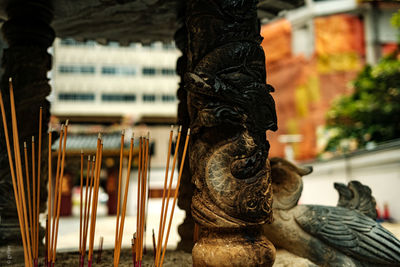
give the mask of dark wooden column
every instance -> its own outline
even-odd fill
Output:
[[[189,150],[189,161],[190,171],[195,188],[191,206],[194,219],[201,227],[201,235],[192,252],[194,266],[272,266],[275,255],[275,250],[271,242],[261,235],[259,226],[272,221],[272,196],[270,172],[268,157],[269,144],[266,138],[266,130],[276,130],[277,124],[274,101],[269,93],[274,89],[266,83],[265,56],[260,44],[262,39],[257,14],[257,1],[251,0],[234,1],[230,0],[192,0],[187,2],[186,24],[188,37],[187,54],[187,67],[185,75],[185,88],[187,95],[187,103],[191,132],[191,140]]]
[[[39,109],[43,106],[43,127],[42,156],[41,171],[40,208],[42,213],[46,208],[45,201],[47,197],[47,133],[50,114],[50,105],[46,98],[49,94],[51,89],[48,81],[47,74],[51,67],[51,56],[47,51],[54,41],[55,34],[50,25],[53,15],[50,0],[14,0],[9,2],[6,9],[8,20],[2,25],[2,32],[5,40],[8,44],[8,48],[4,49],[2,60],[2,74],[0,88],[2,92],[10,130],[11,126],[8,83],[9,77],[12,77],[14,87],[19,134],[21,145],[25,140],[30,145],[32,135],[38,141],[39,115]],[[3,127],[1,122],[0,135],[0,226],[0,246],[15,244],[21,244],[17,213],[14,198],[7,154],[5,150],[5,141]]]

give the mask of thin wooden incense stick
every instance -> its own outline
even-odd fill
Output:
[[[25,141],[24,144],[24,159],[26,175],[27,192],[28,202],[28,209],[29,223],[30,235],[33,236],[34,230],[34,226],[32,223],[32,211],[30,187],[29,174],[29,165],[28,158],[27,145]],[[32,248],[32,254],[34,254],[35,250],[33,245]]]
[[[153,250],[154,261],[155,261],[156,253],[156,248],[155,233],[153,228],[152,231],[152,236]]]
[[[91,208],[92,199],[94,183],[95,164],[96,160],[96,156],[93,156],[92,162],[91,164],[91,168],[89,192],[89,198],[87,206],[87,210],[86,225],[84,239],[84,252],[82,261],[84,259],[86,251],[87,240],[89,227],[89,223]]]
[[[48,204],[47,209],[48,215],[47,213],[46,230],[46,245],[45,262],[46,266],[48,264],[48,260],[50,253],[50,237],[51,217],[51,210],[52,204],[51,200],[52,196],[52,157],[51,153],[52,137],[52,129],[49,129],[48,138]]]
[[[142,222],[142,203],[144,191],[143,188],[144,184],[144,180],[145,158],[145,154],[146,138],[142,136],[142,145],[140,149],[141,153],[141,158],[140,173],[139,171],[140,176],[139,183],[140,181],[140,186],[138,186],[138,190],[140,196],[138,204],[138,220],[139,222],[137,231],[136,250],[137,248],[136,261],[139,266],[141,265],[141,260],[140,260],[142,244],[141,240],[142,234],[142,227],[143,229]]]
[[[168,211],[170,195],[171,195],[171,191],[174,173],[177,157],[177,153],[179,146],[180,143],[182,126],[180,126],[178,132],[177,142],[175,146],[173,161],[170,178],[167,194],[165,209],[163,216],[161,230],[159,234],[158,243],[161,244],[157,246],[156,265],[157,267],[159,264],[160,257],[161,255],[161,251],[162,241],[164,236],[163,235],[165,228],[166,220]]]
[[[24,218],[23,223],[25,230],[27,248],[28,254],[29,266],[32,266],[31,241],[28,228],[26,209],[25,196],[23,182],[23,176],[22,169],[20,152],[19,139],[18,129],[16,115],[14,96],[12,82],[11,78],[9,81],[10,91],[10,95],[11,113],[13,133],[14,145],[14,153],[16,164],[16,170],[17,178],[19,186],[19,190],[18,191],[20,200],[22,203],[22,213]]]
[[[142,186],[143,184],[142,189],[141,218],[140,240],[140,250],[139,265],[141,266],[143,255],[144,238],[145,212],[146,191],[147,183],[147,167],[148,163],[149,147],[149,132],[148,135],[146,139],[145,140],[145,148],[144,146],[145,154],[144,167],[143,172],[144,172],[142,180],[143,181]]]
[[[79,234],[79,254],[83,253],[82,252],[82,230],[83,225],[82,222],[83,216],[82,212],[83,200],[83,172],[84,158],[84,154],[82,149],[81,151],[81,158],[80,181],[80,215]]]
[[[139,258],[138,259],[139,253],[139,246],[136,244],[138,244],[139,236],[139,230],[140,224],[139,226],[140,220],[140,200],[141,192],[140,194],[141,184],[142,162],[142,153],[143,139],[141,136],[139,139],[139,148],[138,167],[138,177],[137,196],[137,209],[136,220],[137,218],[136,225],[136,230],[137,236],[135,248],[135,261],[138,262]]]
[[[68,121],[67,119],[65,126],[64,138],[63,143],[62,157],[61,164],[61,168],[59,177],[60,183],[59,181],[58,196],[57,203],[56,224],[52,227],[55,227],[55,235],[54,240],[53,249],[52,265],[54,266],[56,258],[57,239],[58,237],[59,219],[60,215],[61,197],[63,181],[64,171],[65,161],[66,147],[68,128]]]
[[[92,263],[93,250],[94,240],[95,231],[96,219],[97,208],[98,196],[99,182],[102,158],[102,148],[103,146],[101,138],[101,134],[99,134],[99,136],[97,145],[97,153],[98,157],[96,158],[95,175],[94,196],[93,194],[92,210],[91,223],[90,232],[89,245],[88,262],[88,266],[91,267]]]
[[[48,222],[51,227],[48,229],[51,230],[50,235],[50,239],[49,256],[48,263],[50,267],[52,263],[53,253],[54,242],[55,230],[55,225],[58,200],[59,178],[60,170],[60,166],[62,150],[62,143],[64,136],[64,124],[62,124],[61,127],[59,139],[59,145],[57,153],[57,158],[56,175],[55,179],[54,194],[53,192],[54,199],[52,217],[52,222]]]
[[[39,114],[39,130],[38,151],[38,162],[37,167],[38,171],[37,178],[37,188],[36,193],[37,191],[36,206],[36,214],[35,224],[36,222],[35,229],[35,250],[34,263],[35,267],[38,265],[38,256],[39,234],[39,224],[40,202],[40,190],[41,168],[41,161],[42,139],[42,119],[43,109],[44,108],[40,107]]]
[[[119,232],[118,234],[119,228],[120,207],[121,195],[120,197],[121,192],[122,174],[123,155],[124,143],[124,131],[125,133],[124,129],[121,134],[120,149],[120,158],[119,167],[118,182],[117,201],[117,208],[116,223],[115,238],[114,247],[117,248],[118,240]],[[114,260],[116,255],[115,256],[116,248],[114,251]]]
[[[180,183],[184,164],[185,161],[188,144],[190,137],[190,129],[189,127],[187,134],[185,142],[184,151],[183,150],[182,160],[179,172],[178,179],[175,191],[170,218],[169,222],[166,236],[162,255],[159,266],[162,267],[166,250],[167,245],[170,231],[176,202],[179,190]]]
[[[35,155],[35,140],[34,136],[32,136],[31,143],[31,155],[32,175],[32,190],[33,200],[32,198],[33,206],[33,229],[34,229],[33,233],[33,240],[35,240],[36,230],[36,204],[37,206],[36,199],[36,180]],[[33,242],[32,242],[33,244],[35,243]]]
[[[121,221],[120,228],[118,232],[119,234],[118,239],[118,243],[116,249],[116,253],[114,257],[114,266],[118,266],[119,262],[120,252],[122,241],[124,225],[125,219],[127,202],[129,185],[131,169],[132,158],[133,152],[134,140],[134,136],[132,135],[130,143],[127,172],[126,180],[125,185],[124,197],[121,215]]]
[[[99,264],[101,261],[102,254],[103,248],[103,243],[104,239],[102,235],[100,238],[99,244],[98,255],[96,262],[97,263]]]
[[[86,235],[87,237],[86,230],[86,224],[87,226],[86,220],[87,216],[88,196],[88,188],[90,181],[89,182],[90,174],[90,167],[91,159],[90,161],[90,156],[89,154],[87,162],[86,177],[85,196],[84,205],[83,224],[82,234],[82,238],[80,241],[81,248],[80,255],[80,266],[83,266],[84,262],[84,258],[86,251]]]
[[[0,89],[0,104],[2,117],[4,134],[5,134],[7,152],[9,163],[12,180],[14,195],[15,200],[16,204],[19,223],[22,241],[23,245],[24,253],[24,258],[25,266],[29,266],[29,262],[26,243],[24,232],[23,225],[22,213],[18,195],[18,189],[16,179],[16,175],[13,162],[12,157],[9,138],[8,133],[7,121],[6,119],[3,99],[2,94]],[[10,81],[11,83],[11,79],[10,77]]]
[[[158,235],[156,248],[154,252],[156,260],[158,252],[157,248],[161,245],[161,231],[164,214],[165,204],[166,191],[167,187],[168,177],[169,167],[171,151],[172,144],[173,130],[173,125],[171,125],[171,129],[170,131],[168,147],[167,158],[165,175],[163,192],[162,201],[162,205],[160,219]]]

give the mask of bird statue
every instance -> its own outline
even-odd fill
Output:
[[[358,182],[348,185],[351,192],[347,192],[347,198],[341,195],[343,202],[338,201],[343,207],[338,207],[315,205],[298,205],[298,201],[301,195],[303,186],[302,177],[312,172],[312,168],[308,167],[303,168],[298,167],[286,160],[279,158],[270,159],[273,192],[274,196],[273,209],[274,223],[263,225],[263,231],[267,238],[278,248],[282,248],[296,255],[307,259],[318,266],[400,266],[400,241],[373,219],[356,209],[359,205],[351,206],[352,200],[351,194],[355,194],[362,191],[353,188],[362,188],[363,191],[367,192],[364,187],[358,187]]]

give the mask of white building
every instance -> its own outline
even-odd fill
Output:
[[[79,42],[72,39],[55,39],[54,46],[52,81],[53,92],[50,99],[52,103],[51,113],[56,116],[76,116],[95,117],[120,116],[129,118],[134,122],[145,116],[176,116],[177,104],[176,93],[178,86],[179,78],[175,72],[176,61],[180,54],[173,44],[156,43],[149,45],[143,45],[135,43],[124,47],[115,42],[111,42],[104,46],[93,41]]]

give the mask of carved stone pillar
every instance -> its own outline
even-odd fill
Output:
[[[177,247],[178,250],[182,250],[190,253],[192,251],[193,243],[193,237],[194,221],[191,212],[191,205],[194,188],[192,181],[192,176],[190,172],[189,163],[184,165],[179,192],[178,205],[181,209],[185,210],[186,214],[184,222],[177,228],[181,239]],[[189,117],[187,103],[187,92],[184,88],[184,77],[186,72],[187,66],[187,31],[185,26],[184,26],[178,30],[175,35],[175,42],[177,47],[182,51],[182,55],[178,60],[176,70],[181,79],[181,80],[177,94],[179,102],[178,107],[178,124],[182,126],[184,132],[186,132],[189,126]],[[182,156],[184,147],[184,142],[182,142],[178,149],[178,153],[179,167],[182,160]]]
[[[14,0],[9,2],[7,9],[8,20],[2,26],[3,35],[8,44],[8,48],[3,50],[2,66],[3,70],[0,88],[2,92],[10,130],[11,126],[8,79],[12,76],[15,95],[15,104],[17,116],[20,142],[27,141],[30,153],[31,136],[35,136],[36,144],[38,139],[39,115],[39,109],[43,106],[42,149],[40,203],[41,213],[46,209],[45,202],[47,198],[47,136],[48,125],[50,114],[50,105],[46,98],[49,94],[51,89],[48,83],[47,73],[51,67],[51,57],[46,50],[53,44],[55,34],[50,25],[53,15],[50,0]],[[5,140],[2,122],[0,128],[0,144],[1,150],[0,159],[0,247],[7,245],[9,251],[12,244],[21,245],[20,231],[13,191],[7,154],[5,150]]]
[[[192,215],[202,229],[199,241],[195,245],[192,253],[194,266],[272,266],[275,256],[275,250],[271,242],[261,235],[259,226],[272,221],[272,195],[269,163],[268,158],[269,144],[266,138],[266,130],[276,130],[277,124],[274,101],[270,95],[273,88],[266,84],[265,57],[260,44],[262,39],[259,33],[260,29],[257,17],[257,0],[192,0],[187,2],[186,25],[188,33],[187,63],[187,71],[185,75],[185,85],[191,132],[191,140],[189,150],[189,164],[195,188],[192,204]]]

